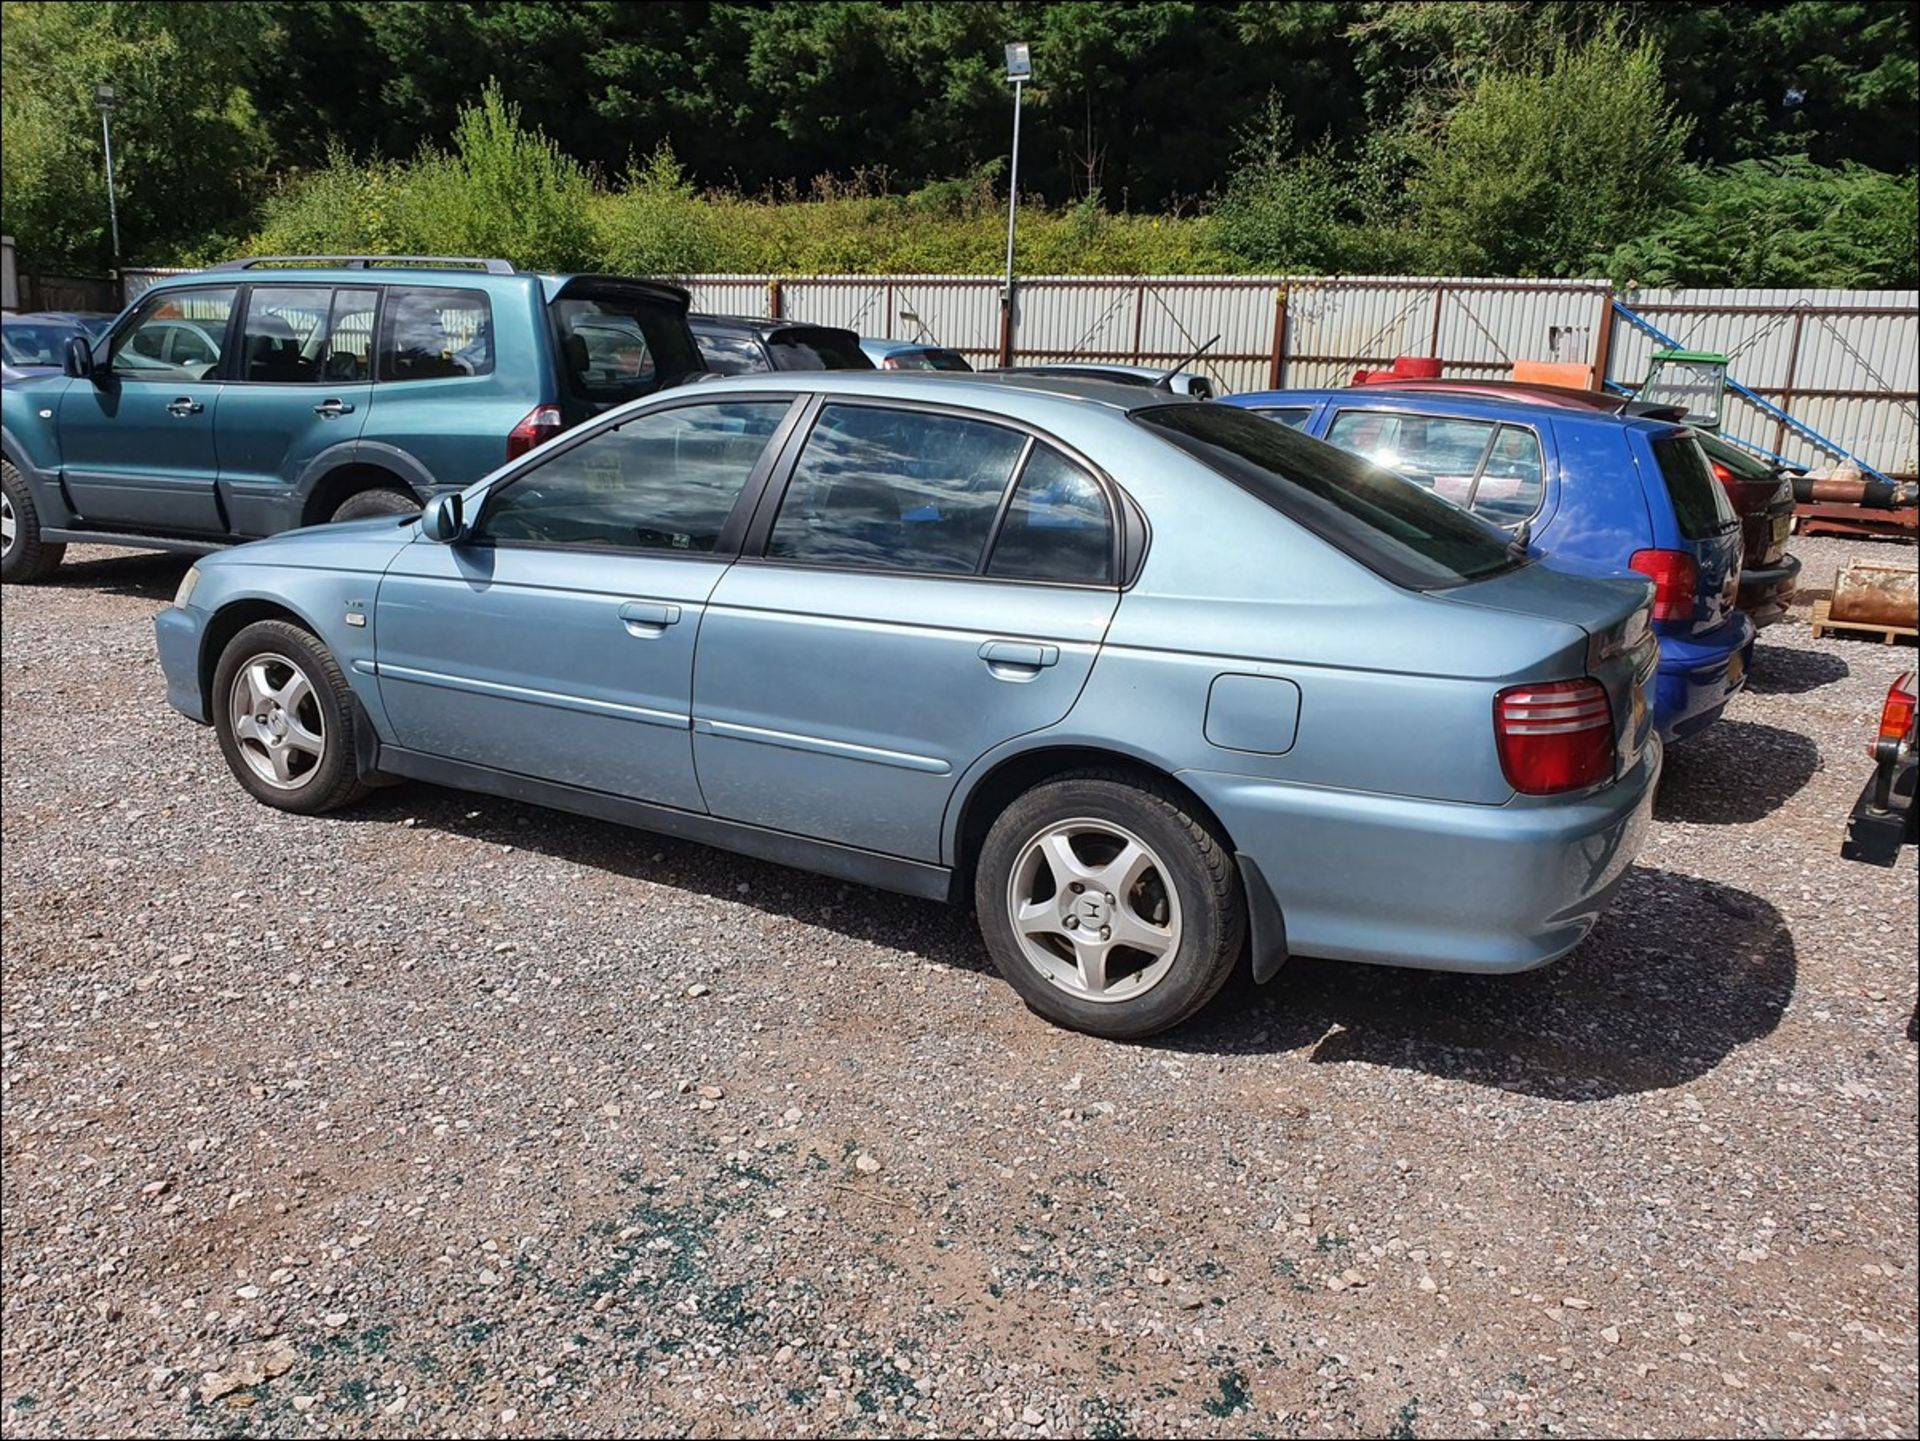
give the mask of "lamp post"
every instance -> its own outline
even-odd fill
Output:
[[[1031,76],[1029,43],[1019,42],[1005,45],[1006,77],[1014,86],[1014,108],[1010,176],[1008,229],[1002,299],[1000,364],[1007,365],[1012,363],[1012,329],[1014,258],[1017,210],[1020,125],[1023,88]]]
[[[116,91],[110,83],[101,83],[95,86],[94,99],[102,117],[106,181],[109,210],[113,268],[117,269],[121,253],[117,221],[117,212],[109,116],[118,104]]]

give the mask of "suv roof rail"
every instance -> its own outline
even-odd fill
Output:
[[[489,274],[514,274],[516,269],[508,260],[496,258],[393,255],[301,255],[247,257],[221,262],[209,268],[215,271],[231,271],[261,268],[292,268],[310,266],[356,269],[366,269],[378,267],[480,269]]]

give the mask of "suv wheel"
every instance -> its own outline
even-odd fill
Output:
[[[1238,877],[1227,847],[1173,790],[1150,780],[1117,772],[1091,771],[1070,774],[1037,786],[1012,803],[994,823],[980,852],[974,898],[983,937],[997,967],[1034,1011],[1056,1024],[1120,1040],[1143,1037],[1176,1025],[1202,1008],[1224,984],[1240,959],[1246,920]]]
[[[359,492],[349,497],[337,507],[330,518],[334,522],[371,517],[411,515],[418,513],[422,506],[410,493],[390,488],[378,488]]]
[[[65,544],[49,544],[42,541],[38,513],[31,493],[19,471],[11,462],[0,461],[0,580],[9,583],[29,583],[44,578],[60,564],[65,552]]]
[[[359,799],[367,789],[358,777],[349,688],[334,658],[317,638],[293,623],[267,619],[247,626],[225,648],[216,667],[213,695],[214,722],[221,748],[235,777],[257,799],[275,808],[314,815]]]

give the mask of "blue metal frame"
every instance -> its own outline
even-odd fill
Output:
[[[1888,477],[1836,442],[1816,431],[1736,380],[1729,374],[1725,381],[1727,388],[1755,407],[1829,453],[1853,463],[1866,475],[1884,483],[1892,484]],[[1616,299],[1612,303],[1614,313],[1665,346],[1674,349],[1685,349],[1684,345]],[[1775,462],[1786,464],[1794,464],[1756,444],[1722,433],[1722,438]],[[1630,389],[1608,378],[1602,378],[1606,386],[1622,393],[1632,393]]]

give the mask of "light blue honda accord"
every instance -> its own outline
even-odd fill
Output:
[[[1030,1008],[1058,1024],[1125,1039],[1173,1026],[1206,1004],[1242,960],[1264,982],[1290,953],[1462,971],[1517,972],[1563,955],[1586,935],[1642,842],[1662,757],[1647,706],[1657,658],[1647,580],[1562,574],[1505,533],[1374,465],[1240,410],[1098,381],[911,373],[797,372],[689,386],[610,411],[406,519],[382,517],[291,532],[201,560],[156,624],[171,704],[214,729],[234,775],[261,802],[304,815],[344,805],[380,778],[414,778],[610,819],[921,897],[973,904],[990,955]]]

